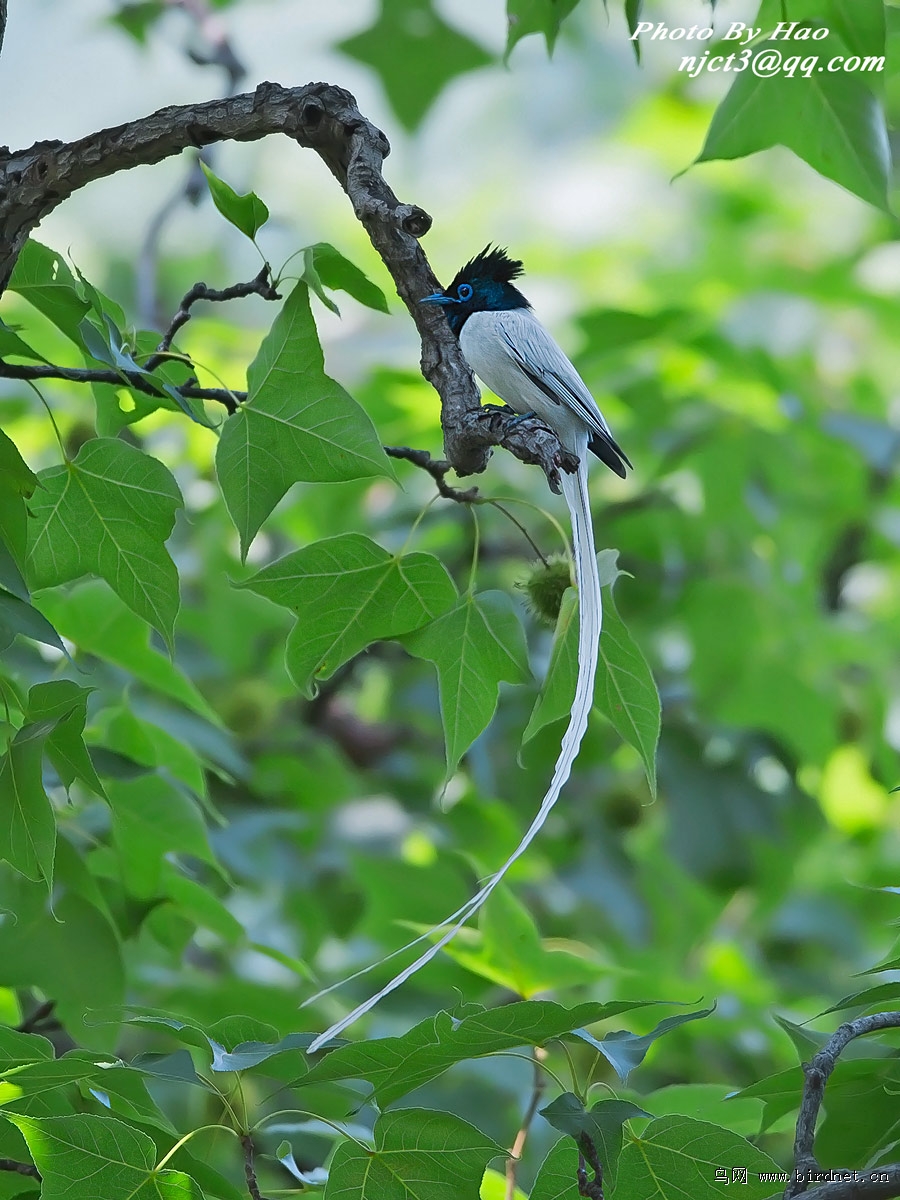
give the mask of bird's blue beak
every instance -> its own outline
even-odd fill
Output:
[[[448,305],[454,302],[452,298],[447,296],[443,293],[437,292],[421,299],[420,304]]]

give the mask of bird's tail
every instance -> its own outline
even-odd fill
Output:
[[[434,958],[472,916],[480,909],[511,867],[528,848],[545,822],[568,778],[585,732],[592,703],[602,617],[601,592],[594,543],[587,484],[586,437],[575,450],[579,458],[577,473],[562,475],[562,487],[571,517],[576,581],[579,595],[578,675],[569,723],[564,735],[552,779],[538,812],[517,847],[500,869],[492,875],[474,896],[443,922],[394,953],[398,954],[444,930],[440,938],[375,994],[315,1039],[307,1049],[310,1054],[353,1023]],[[303,1007],[334,989],[338,983],[310,998]]]

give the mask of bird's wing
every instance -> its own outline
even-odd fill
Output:
[[[508,310],[500,314],[499,331],[507,352],[522,372],[554,403],[567,405],[595,432],[610,436],[610,430],[596,402],[575,368],[554,339],[528,309]]]

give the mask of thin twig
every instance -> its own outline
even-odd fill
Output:
[[[49,364],[13,364],[0,359],[0,377],[21,380],[53,379],[79,383],[106,383],[118,386],[126,385],[154,398],[164,398],[166,393],[135,371],[86,368],[70,368]],[[239,403],[246,399],[246,392],[234,391],[223,388],[202,388],[189,383],[176,388],[181,397],[219,402],[231,413],[236,411]]]
[[[223,289],[211,289],[203,282],[196,282],[182,299],[179,309],[173,317],[162,339],[157,348],[157,352],[144,363],[144,369],[150,373],[165,361],[176,334],[192,318],[191,307],[199,300],[223,302],[256,294],[269,301],[278,300],[282,298],[272,284],[269,265],[265,264],[256,277],[249,282],[236,284]]]
[[[784,1192],[784,1200],[790,1200],[806,1191],[810,1183],[815,1183],[817,1176],[825,1175],[814,1154],[814,1144],[817,1118],[824,1096],[825,1086],[836,1065],[839,1056],[850,1042],[860,1036],[886,1029],[900,1027],[900,1011],[877,1013],[842,1024],[810,1062],[803,1064],[804,1086],[796,1127],[794,1145],[794,1173]],[[873,1171],[870,1180],[849,1179],[825,1183],[815,1189],[816,1200],[848,1200],[865,1197],[879,1198],[900,1196],[900,1167],[887,1167]],[[897,1175],[894,1184],[882,1184],[879,1178],[882,1173]],[[853,1177],[859,1172],[847,1172]],[[897,1189],[885,1191],[885,1187]]]
[[[533,1053],[533,1077],[532,1088],[528,1104],[523,1115],[522,1122],[514,1140],[505,1168],[506,1187],[504,1200],[514,1200],[517,1167],[522,1155],[530,1128],[539,1106],[545,1085],[545,1079],[542,1063],[547,1056],[547,1051],[542,1047],[535,1047]]]
[[[454,488],[445,482],[446,474],[453,469],[450,463],[445,460],[434,460],[427,451],[406,447],[383,446],[385,452],[389,457],[408,461],[426,471],[435,481],[439,494],[443,497],[461,503],[472,503],[479,499],[478,487],[474,487],[464,490]]]

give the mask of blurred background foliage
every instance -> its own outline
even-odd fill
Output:
[[[12,5],[3,59],[4,141],[76,136],[159,106],[276,81],[322,78],[346,86],[390,138],[389,180],[402,199],[422,204],[436,219],[424,247],[441,278],[492,239],[526,260],[525,289],[541,317],[561,337],[633,463],[625,481],[597,470],[591,479],[598,546],[618,549],[625,577],[616,588],[618,608],[653,669],[663,701],[658,800],[651,803],[639,756],[596,716],[555,815],[492,909],[499,927],[563,953],[555,967],[498,960],[488,924],[389,999],[354,1034],[397,1034],[460,997],[488,1005],[545,992],[566,1005],[592,998],[717,1003],[716,1012],[671,1031],[622,1091],[609,1065],[595,1075],[657,1114],[681,1111],[728,1123],[717,1101],[797,1063],[807,1046],[793,1026],[860,988],[852,976],[891,956],[899,834],[896,800],[900,746],[900,256],[893,219],[778,147],[740,161],[696,165],[716,106],[731,82],[725,75],[686,78],[686,44],[643,38],[642,66],[629,39],[625,11],[598,1],[546,4],[343,0],[340,6],[286,0]],[[531,818],[558,751],[561,723],[543,729],[520,755],[522,735],[549,657],[550,632],[526,617],[534,680],[502,689],[495,719],[444,787],[443,742],[432,667],[379,642],[306,701],[284,665],[287,611],[232,585],[282,553],[346,530],[364,532],[392,551],[404,544],[434,492],[421,472],[396,464],[400,487],[386,479],[294,486],[241,560],[236,533],[215,487],[215,433],[161,408],[122,433],[174,472],[185,498],[169,547],[182,578],[175,655],[102,582],[90,579],[36,594],[34,603],[64,636],[69,657],[23,637],[10,641],[2,657],[7,738],[15,731],[18,697],[48,679],[70,679],[90,689],[84,736],[111,803],[44,767],[60,830],[52,912],[43,889],[4,866],[0,872],[0,993],[3,1020],[15,1026],[43,1000],[56,1000],[57,1041],[126,1054],[172,1048],[163,1031],[100,1019],[119,1004],[156,1007],[203,1026],[244,1012],[283,1034],[322,1025],[387,977],[391,964],[298,1015],[298,1002],[317,987],[376,960],[409,938],[409,924],[438,921],[505,857]],[[314,156],[275,138],[211,156],[216,171],[243,192],[253,187],[274,214],[257,240],[274,265],[302,246],[329,241],[389,296],[385,316],[339,293],[340,318],[313,300],[328,369],[368,411],[382,441],[440,452],[439,403],[419,374],[412,324],[334,182]],[[37,233],[123,306],[127,322],[149,329],[166,325],[183,292],[204,278],[212,287],[251,277],[259,269],[254,248],[219,218],[186,160],[141,169],[91,186],[48,219]],[[415,1104],[456,1112],[508,1145],[530,1084],[530,1066],[513,1058],[465,1062],[415,1094]],[[198,313],[180,340],[205,372],[238,387],[274,311],[256,298]],[[563,549],[545,510],[563,515],[536,472],[497,452],[481,489],[504,498],[545,554]],[[515,596],[535,556],[519,530],[500,510],[480,508],[479,589],[498,588]],[[3,381],[0,422],[34,472],[59,462],[53,429],[42,405],[24,385]],[[472,515],[450,501],[430,505],[413,538],[464,585],[472,555]],[[95,397],[85,387],[40,386],[70,454],[97,431]],[[0,313],[53,362],[68,362],[65,338],[10,292]],[[163,1082],[158,1092],[180,1131],[210,1120],[211,1097]],[[699,0],[646,1],[643,18],[676,26],[707,25],[711,10]],[[292,1130],[296,1160],[319,1166],[332,1136],[322,1125]],[[791,1112],[774,1104],[763,1146],[780,1158],[788,1153]],[[323,1116],[343,1119],[348,1097],[324,1084],[303,1103]],[[535,1126],[519,1181],[527,1185],[552,1135]],[[821,1135],[837,1157],[855,1152],[834,1118]],[[733,1109],[736,1129],[758,1131],[762,1102]],[[721,1],[714,18],[752,21],[756,5]],[[612,1023],[648,1032],[660,1018],[639,1011]],[[898,102],[896,76],[883,84],[889,118]],[[229,1173],[226,1145],[209,1147],[209,1160]],[[29,1185],[0,1176],[3,1196]]]

